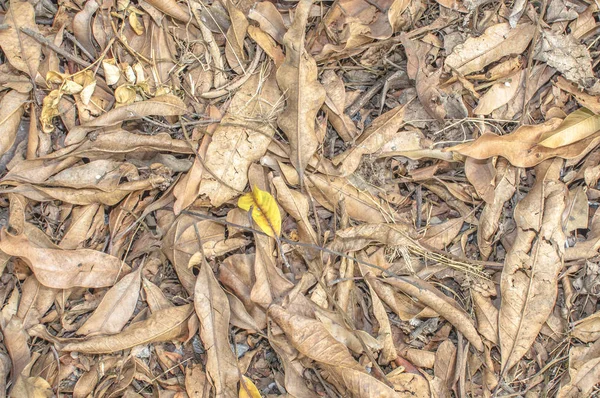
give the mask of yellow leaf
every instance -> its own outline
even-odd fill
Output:
[[[249,211],[252,206],[252,217],[261,230],[271,237],[279,236],[281,232],[281,215],[277,203],[270,193],[261,190],[255,186],[251,192],[246,194],[239,198],[238,205],[241,209]]]
[[[542,136],[539,145],[549,148],[556,148],[568,145],[584,139],[590,136],[600,130],[600,116],[585,108],[581,108],[568,115],[557,129],[546,133]]]
[[[257,388],[254,384],[251,379],[245,376],[242,376],[242,380],[240,381],[239,398],[261,398],[260,393]]]

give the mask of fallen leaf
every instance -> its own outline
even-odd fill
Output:
[[[21,122],[21,119],[24,113],[24,107],[29,98],[29,94],[23,94],[14,90],[12,90],[5,94],[0,101],[0,156],[4,154],[11,149],[15,141],[17,135],[17,131]]]
[[[581,108],[571,113],[570,113],[556,129],[545,133],[540,138],[539,145],[548,148],[556,148],[566,146],[589,137],[600,130],[600,116],[585,108]]]
[[[455,218],[438,224],[428,227],[424,235],[420,241],[426,245],[438,249],[443,249],[453,241],[460,232],[464,223],[464,218]]]
[[[562,229],[562,215],[565,208],[565,186],[558,180],[563,161],[555,159],[541,164],[536,170],[536,183],[525,198],[520,201],[515,210],[515,219],[517,226],[517,234],[515,242],[507,254],[502,274],[500,287],[502,300],[499,316],[499,332],[503,373],[512,368],[530,348],[552,310],[557,294],[557,278],[562,265],[561,260],[565,239]]]
[[[134,102],[136,103],[115,108],[91,121],[70,130],[65,139],[65,145],[70,145],[79,143],[84,140],[87,133],[105,127],[115,126],[125,121],[134,120],[153,115],[156,116],[178,116],[187,113],[186,106],[179,98],[172,95],[163,95],[144,101]]]
[[[137,270],[125,276],[111,288],[106,293],[95,311],[77,331],[77,334],[90,336],[99,335],[107,335],[119,333],[133,315],[139,295],[141,280],[141,271],[143,267],[141,265]]]
[[[236,8],[232,1],[226,1],[226,5],[231,23],[226,35],[225,55],[229,65],[236,73],[240,74],[244,73],[248,58],[244,49],[244,41],[248,28],[249,24],[243,12]]]
[[[238,397],[241,398],[261,398],[261,395],[257,388],[254,384],[251,379],[243,375],[240,384],[239,394]]]
[[[87,354],[94,354],[113,353],[117,351],[128,349],[141,344],[149,344],[155,342],[164,342],[176,339],[186,334],[188,329],[187,322],[189,318],[193,313],[194,307],[190,304],[164,309],[150,315],[146,320],[140,321],[135,323],[116,335],[92,338],[79,341],[67,342],[60,350],[70,352],[75,351]]]
[[[35,80],[41,60],[41,44],[31,37],[20,30],[26,28],[34,32],[39,33],[37,25],[35,21],[35,11],[33,6],[27,2],[14,1],[10,3],[3,22],[8,28],[0,30],[0,45],[9,63],[16,69],[29,74],[32,80]]]
[[[54,394],[51,385],[46,380],[39,376],[29,377],[20,375],[13,387],[11,391],[11,396],[17,397],[40,398],[49,398],[55,395]]]
[[[525,71],[517,71],[517,72],[509,76],[494,84],[480,99],[477,106],[473,111],[474,114],[479,115],[488,115],[497,109],[511,101],[515,96],[520,88],[525,75]]]
[[[473,142],[461,144],[447,149],[477,159],[485,159],[495,156],[503,156],[513,165],[519,167],[532,167],[548,159],[556,157],[567,159],[576,158],[586,153],[597,145],[600,139],[596,134],[570,145],[557,148],[548,148],[538,145],[541,138],[545,133],[552,131],[561,124],[561,120],[554,118],[544,123],[530,126],[521,126],[511,134],[500,136],[490,133],[485,133]]]
[[[452,69],[466,76],[474,72],[481,71],[486,66],[506,56],[520,54],[526,49],[530,42],[536,29],[533,24],[522,24],[513,29],[510,27],[509,23],[502,23],[493,25],[486,29],[481,36],[468,38],[464,43],[457,45],[449,56],[445,59],[445,66],[448,71]]]
[[[84,287],[97,288],[111,286],[115,283],[124,263],[117,258],[101,252],[89,249],[69,250],[54,249],[41,247],[32,242],[24,235],[11,235],[4,228],[1,232],[0,249],[7,254],[23,259],[31,268],[39,282],[45,286],[60,289],[68,289],[74,287]]]
[[[194,293],[194,306],[200,321],[200,337],[207,351],[206,370],[209,378],[216,391],[216,397],[233,397],[237,395],[236,386],[240,378],[235,358],[229,342],[229,332],[230,310],[228,299],[215,277],[213,272],[207,262],[203,261],[200,265],[200,271],[196,283]]]
[[[260,190],[257,186],[254,186],[251,192],[248,193],[239,198],[238,205],[241,209],[248,211],[252,208],[252,217],[253,219],[263,232],[272,237],[278,237],[281,233],[281,215],[277,203],[271,194],[268,192]]]
[[[284,62],[277,71],[277,82],[286,95],[286,106],[278,119],[278,124],[289,140],[291,149],[290,160],[296,169],[300,178],[300,185],[304,184],[303,178],[304,172],[311,158],[315,153],[319,144],[315,129],[315,122],[317,113],[325,101],[325,90],[317,79],[317,65],[313,58],[309,55],[304,47],[305,30],[312,0],[301,0],[297,5],[293,23],[283,38],[286,51],[286,57]]]
[[[338,169],[342,177],[352,174],[358,167],[363,155],[371,154],[377,151],[384,145],[390,141],[398,134],[400,129],[404,123],[404,106],[399,106],[389,111],[375,119],[369,128],[364,132],[353,146],[348,150],[336,156],[332,161],[334,165],[339,165]]]

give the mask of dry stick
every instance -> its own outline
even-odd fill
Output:
[[[528,60],[526,70],[524,86],[524,101],[520,123],[521,125],[524,124],[528,112],[529,106],[529,102],[526,97],[527,95],[527,90],[530,78],[531,67],[532,67],[535,50],[541,28],[541,23],[544,17],[547,5],[547,0],[543,0],[539,16],[537,22],[536,30],[535,30],[528,56]]]
[[[57,46],[49,40],[39,33],[25,27],[21,27],[20,30],[27,35],[31,37],[39,43],[48,47],[57,53],[61,55],[71,61],[85,68],[92,66],[93,64],[84,60],[81,58],[71,54],[67,51]],[[101,76],[104,77],[104,73],[101,69],[96,72]]]
[[[191,140],[189,135],[185,124],[179,115],[179,121],[185,138],[187,142],[193,151],[201,165],[216,181],[238,194],[243,194],[243,192],[238,189],[233,187],[224,181],[220,178],[209,168],[208,168],[206,164],[198,152],[196,147]]]

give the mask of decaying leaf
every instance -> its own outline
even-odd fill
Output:
[[[285,61],[277,71],[277,82],[286,95],[286,107],[278,119],[278,124],[289,140],[291,149],[290,160],[298,172],[302,185],[304,172],[311,158],[315,153],[319,144],[319,141],[315,132],[315,120],[317,112],[325,101],[325,90],[317,79],[317,64],[304,47],[305,30],[312,0],[301,0],[297,6],[293,23],[283,38],[286,51]]]
[[[41,60],[41,44],[31,37],[22,32],[21,28],[26,28],[39,33],[35,18],[35,11],[33,6],[29,2],[11,1],[3,21],[8,26],[4,29],[0,30],[0,46],[11,65],[16,69],[29,74],[31,78],[35,80]]]
[[[502,274],[501,285],[502,304],[499,315],[499,332],[503,372],[509,370],[517,363],[530,347],[553,308],[557,293],[557,277],[562,265],[563,245],[565,240],[562,228],[562,215],[565,208],[565,186],[558,180],[562,161],[555,159],[541,164],[536,170],[537,179],[535,185],[525,198],[520,202],[515,210],[515,217],[517,225],[517,234],[514,244],[508,254]]]

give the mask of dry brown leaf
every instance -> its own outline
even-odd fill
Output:
[[[191,18],[187,10],[181,7],[177,4],[176,0],[147,0],[145,1],[160,11],[170,16],[183,22],[189,22]]]
[[[461,332],[470,343],[479,351],[483,351],[483,344],[470,316],[452,299],[441,292],[429,283],[422,280],[411,277],[402,277],[402,279],[394,278],[388,278],[383,281],[399,289],[404,293],[419,300],[422,304],[431,308],[453,325],[457,330]]]
[[[465,159],[464,169],[467,179],[475,189],[480,198],[484,200],[488,204],[493,202],[495,196],[494,194],[495,184],[496,168],[495,170],[493,159],[480,160],[469,157]]]
[[[464,223],[464,218],[460,217],[460,218],[451,219],[441,223],[428,227],[424,235],[420,240],[420,242],[430,247],[442,250],[451,243],[457,237],[461,230]]]
[[[12,90],[5,94],[0,101],[0,156],[4,154],[11,149],[17,136],[17,131],[21,122],[21,119],[24,113],[24,107],[29,98],[29,94],[23,94],[14,90]]]
[[[237,384],[240,379],[235,357],[229,342],[229,333],[230,311],[229,303],[226,295],[216,279],[212,270],[206,261],[202,261],[194,292],[194,306],[200,321],[200,337],[207,352],[206,372],[216,391],[216,397],[235,397],[237,393]]]
[[[58,290],[46,287],[40,284],[35,277],[36,276],[30,275],[21,286],[22,294],[17,313],[17,317],[21,319],[23,323],[23,328],[26,330],[32,326],[38,324],[40,320],[52,306],[54,303]]]
[[[87,51],[89,54],[96,55],[96,50],[93,39],[91,24],[91,19],[99,7],[99,4],[93,0],[91,1],[86,1],[82,9],[73,17],[72,28],[75,37]]]
[[[328,113],[328,120],[343,140],[349,142],[355,138],[358,134],[358,130],[349,115],[344,112],[345,108],[348,104],[346,102],[346,94],[344,84],[341,78],[333,70],[328,70],[323,73],[321,80],[326,92],[324,108]]]
[[[127,275],[109,289],[95,311],[77,331],[77,334],[90,336],[99,335],[107,335],[119,333],[133,315],[139,295],[141,280],[141,271],[143,267],[141,265],[137,270]]]
[[[585,187],[579,186],[572,190],[569,190],[566,202],[565,211],[562,216],[562,226],[565,233],[568,234],[577,229],[588,229],[589,211],[589,205]]]
[[[112,353],[118,351],[127,349],[139,345],[174,340],[186,335],[188,330],[188,319],[193,314],[194,308],[192,304],[164,309],[152,314],[145,320],[137,322],[127,328],[120,333],[115,335],[68,342],[61,347],[61,351],[77,351],[81,353],[92,354]]]
[[[38,376],[29,377],[20,375],[13,387],[11,391],[11,396],[17,397],[40,398],[49,398],[54,396],[54,393],[50,384],[44,379]]]
[[[579,157],[595,147],[600,140],[597,134],[572,144],[558,148],[548,148],[537,145],[544,134],[557,128],[561,123],[560,119],[554,118],[542,124],[529,126],[525,125],[520,127],[512,133],[504,136],[498,136],[487,132],[473,142],[461,144],[448,149],[476,159],[485,159],[495,156],[502,156],[509,160],[512,165],[519,167],[532,167],[550,158],[559,157],[565,159],[571,159]]]
[[[213,206],[220,206],[227,201],[239,195],[244,189],[248,181],[248,170],[251,164],[259,160],[265,153],[275,131],[268,122],[273,120],[279,110],[280,93],[272,73],[265,76],[259,74],[253,75],[235,95],[227,113],[214,133],[207,150],[207,154],[204,163],[211,172],[203,171],[199,194],[208,196]]]
[[[403,134],[398,131],[404,123],[404,106],[398,106],[375,119],[371,125],[365,131],[354,145],[348,150],[336,156],[332,161],[335,165],[339,165],[338,169],[342,177],[352,174],[358,167],[363,155],[371,154],[377,151],[384,145],[393,139],[398,134]]]
[[[7,254],[23,259],[32,270],[41,284],[48,287],[60,289],[68,289],[74,287],[87,287],[96,288],[112,286],[116,281],[124,263],[117,258],[101,252],[89,249],[65,250],[45,248],[29,240],[25,235],[11,235],[4,228],[1,232],[0,249]]]
[[[447,389],[451,388],[456,364],[456,348],[450,340],[444,340],[437,350],[435,356],[434,373],[434,377],[441,379],[442,383]]]
[[[592,342],[598,340],[600,337],[600,311],[576,322],[572,331],[570,335],[586,343]]]
[[[394,214],[387,204],[380,199],[373,196],[367,191],[362,191],[355,187],[345,178],[333,177],[329,177],[323,174],[315,173],[306,178],[306,185],[317,202],[328,210],[333,211],[338,205],[340,200],[344,200],[347,212],[350,217],[361,221],[370,222],[386,222],[386,220],[394,218]],[[288,165],[280,163],[282,173],[289,184],[294,185],[300,184],[297,172],[293,168]]]
[[[575,83],[584,88],[592,88],[598,81],[592,69],[592,59],[588,51],[587,47],[572,36],[559,33],[549,29],[544,29],[541,36],[540,43],[537,48],[534,56],[536,60],[545,62],[550,66],[558,70],[568,80]]]
[[[549,148],[556,148],[566,146],[589,137],[600,130],[600,116],[585,108],[581,108],[567,115],[559,127],[554,130],[544,133],[540,139],[539,145]]]
[[[14,315],[8,322],[7,324],[2,326],[2,331],[4,339],[3,342],[10,357],[12,366],[11,377],[13,383],[15,383],[22,374],[23,370],[27,367],[31,359],[31,353],[28,344],[29,336],[23,327],[21,319]]]
[[[283,44],[283,39],[287,30],[281,15],[273,3],[266,1],[259,2],[256,2],[253,8],[249,10],[248,17],[249,18],[257,22],[262,30],[271,36],[278,43]]]
[[[175,202],[173,205],[173,211],[175,215],[179,215],[182,210],[190,206],[197,198],[204,171],[202,164],[198,158],[195,158],[194,162],[190,171],[183,176],[177,183],[173,189],[173,193],[176,198]],[[198,154],[205,160],[208,147],[211,141],[211,136],[205,134],[198,149]]]
[[[201,364],[193,364],[187,367],[186,366],[185,379],[185,385],[187,394],[191,398],[210,398],[210,390],[211,386],[208,382],[206,374],[203,370]]]
[[[285,56],[280,46],[278,46],[274,39],[271,37],[261,29],[255,26],[250,25],[248,28],[248,34],[253,41],[257,43],[270,58],[274,61],[276,68],[279,68],[283,63],[285,59]]]
[[[514,366],[530,348],[553,308],[557,294],[558,274],[562,266],[562,259],[565,237],[562,228],[562,217],[565,207],[566,188],[559,180],[562,161],[557,159],[540,164],[536,170],[536,183],[525,198],[520,201],[515,210],[515,220],[518,228],[515,242],[507,254],[501,278],[501,290],[502,302],[499,315],[499,332],[502,362],[502,372],[506,372]]]
[[[521,86],[526,73],[524,70],[520,70],[509,76],[494,84],[480,99],[477,106],[473,111],[474,114],[479,115],[489,115],[495,110],[508,103],[514,98]]]
[[[26,73],[34,80],[35,80],[40,64],[42,52],[40,43],[20,30],[25,27],[39,34],[37,25],[35,21],[35,11],[33,6],[29,2],[11,1],[3,22],[8,28],[0,30],[0,45],[9,63],[16,69]]]
[[[533,36],[535,29],[534,24],[522,24],[513,29],[510,27],[509,23],[501,23],[488,27],[481,36],[468,38],[464,43],[457,45],[449,56],[445,59],[445,66],[447,70],[455,70],[464,75],[483,70],[487,65],[498,60],[507,55],[517,55],[523,53],[529,44]]]
[[[65,145],[70,145],[79,143],[84,140],[87,133],[102,128],[115,126],[125,121],[134,120],[149,116],[181,116],[187,112],[185,103],[178,98],[172,95],[162,95],[148,100],[136,102],[132,104],[115,108],[84,124],[77,126],[70,130],[65,139]]]
[[[368,397],[396,397],[394,391],[368,374],[360,364],[356,362],[345,346],[336,340],[331,335],[320,322],[300,315],[293,314],[278,305],[272,305],[269,309],[268,314],[283,330],[293,346],[302,354],[315,361],[328,370],[354,395]]]
[[[274,177],[272,182],[277,191],[277,201],[287,213],[295,219],[298,224],[298,231],[300,241],[308,243],[318,244],[318,238],[316,233],[312,226],[308,217],[310,208],[308,198],[298,191],[290,189],[285,183],[281,177]]]
[[[156,312],[164,309],[173,307],[173,305],[165,296],[161,289],[155,284],[151,282],[145,278],[142,278],[142,284],[145,295],[145,300],[148,304],[148,307],[151,313],[155,313]]]
[[[241,74],[245,73],[245,66],[249,60],[244,48],[244,41],[249,24],[244,13],[237,9],[231,0],[228,0],[226,4],[231,24],[226,34],[225,54],[227,61],[230,66],[237,74]]]
[[[498,344],[498,309],[494,306],[489,297],[474,289],[472,293],[474,308],[477,320],[477,326],[479,333],[492,343]]]
[[[505,203],[512,198],[516,190],[518,174],[518,170],[512,166],[504,159],[499,159],[496,165],[495,176],[495,185],[493,193],[493,200],[486,204],[480,216],[477,234],[477,241],[482,257],[486,260],[491,254],[493,249],[492,245],[499,223]]]
[[[571,348],[569,355],[569,371],[570,379],[568,383],[560,388],[556,397],[563,398],[572,398],[588,396],[592,396],[592,391],[600,379],[600,342],[597,342],[592,345],[587,347],[576,346]]]
[[[315,122],[317,113],[325,101],[325,90],[317,79],[317,64],[304,47],[305,31],[312,0],[301,0],[297,5],[293,22],[283,39],[286,51],[286,57],[284,62],[277,71],[277,83],[286,96],[286,106],[278,119],[278,125],[289,140],[291,149],[290,160],[296,169],[300,177],[300,185],[304,184],[303,178],[304,172],[311,158],[315,153],[320,142],[317,137],[315,130]]]

